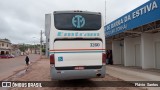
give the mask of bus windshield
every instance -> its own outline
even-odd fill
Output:
[[[101,27],[101,14],[95,14],[79,13],[57,13],[55,14],[54,15],[54,20],[55,28],[59,30],[79,30],[81,31],[86,30],[84,31],[89,30],[99,30]]]

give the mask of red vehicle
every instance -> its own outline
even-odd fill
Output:
[[[6,55],[0,55],[0,58],[8,58],[8,56]]]
[[[0,58],[13,58],[13,56],[12,56],[8,54],[9,55],[0,55]]]

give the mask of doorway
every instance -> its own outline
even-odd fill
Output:
[[[135,47],[135,66],[141,67],[141,62],[142,64],[141,57],[141,45],[140,44],[136,44]]]
[[[160,42],[156,42],[155,45],[155,58],[156,68],[159,69],[160,69]]]

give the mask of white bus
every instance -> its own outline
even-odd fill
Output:
[[[55,11],[53,12],[55,13],[51,14],[51,19],[50,21],[51,23],[49,39],[50,69],[50,71],[52,80],[62,80],[81,79],[85,79],[97,77],[105,77],[106,70],[105,67],[106,58],[105,49],[105,40],[104,27],[102,21],[102,17],[101,13],[97,12],[79,11]]]

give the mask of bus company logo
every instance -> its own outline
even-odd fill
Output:
[[[85,18],[80,15],[75,15],[72,19],[72,23],[74,27],[78,28],[82,28],[85,24]]]

